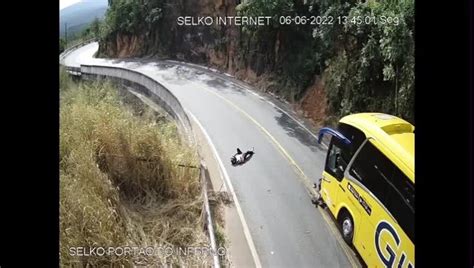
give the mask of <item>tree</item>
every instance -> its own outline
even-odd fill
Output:
[[[332,49],[327,55],[333,55],[328,60],[326,90],[328,94],[330,107],[334,113],[340,116],[356,112],[377,111],[394,114],[413,122],[414,118],[414,51],[413,26],[414,4],[413,0],[408,0],[397,3],[373,1],[342,6],[338,3],[329,4],[326,12],[334,12],[344,7],[347,18],[347,23],[342,25],[331,25],[327,26],[316,34],[315,38],[326,44],[323,49]],[[371,18],[375,19],[390,18],[395,19],[390,23],[375,23],[371,20],[360,23],[356,22],[356,18]]]
[[[90,32],[91,32],[94,38],[99,38],[100,34],[101,22],[100,21],[98,18],[95,18],[91,24],[89,28],[90,28]]]

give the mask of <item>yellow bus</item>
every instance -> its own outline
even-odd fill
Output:
[[[344,240],[355,248],[366,264],[370,267],[414,267],[414,225],[415,207],[414,152],[414,126],[403,119],[390,115],[379,113],[360,113],[343,117],[339,122],[337,129],[322,128],[319,133],[318,140],[319,144],[325,133],[332,136],[329,145],[324,169],[319,186],[320,199],[327,207],[339,224]]]

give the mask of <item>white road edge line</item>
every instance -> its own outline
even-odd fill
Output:
[[[189,110],[185,109],[185,110],[190,116],[197,124],[203,133],[210,146],[222,172],[223,176],[225,180],[229,190],[231,193],[240,219],[242,224],[245,237],[253,258],[254,263],[257,268],[261,268],[262,266],[259,258],[245,218],[231,182],[227,172],[220,157],[217,152],[215,147],[207,132],[198,119]]]

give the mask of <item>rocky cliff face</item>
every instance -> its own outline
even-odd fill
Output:
[[[251,36],[243,36],[239,27],[234,25],[190,26],[179,26],[177,20],[179,16],[187,16],[196,17],[200,16],[223,17],[237,15],[236,8],[239,1],[235,0],[226,0],[176,1],[168,0],[164,5],[164,16],[158,25],[149,31],[143,31],[132,35],[118,32],[112,33],[101,42],[99,48],[99,53],[103,56],[122,58],[149,55],[155,55],[209,65],[223,70],[229,73],[244,77],[248,77],[253,80],[265,72],[272,69],[277,59],[280,44],[278,40],[279,33],[269,33],[266,42],[253,43]]]
[[[145,29],[129,34],[117,31],[110,34],[100,43],[99,51],[102,55],[110,57],[126,57],[150,55],[157,55],[170,58],[179,59],[200,63],[212,63],[220,66],[224,66],[229,63],[228,56],[232,57],[233,51],[235,44],[234,40],[238,40],[238,32],[236,28],[229,27],[209,26],[179,26],[176,19],[180,16],[190,16],[194,17],[201,16],[231,16],[235,15],[235,8],[237,4],[235,0],[227,0],[179,1],[166,0],[163,6],[163,16],[158,24],[147,30]],[[231,40],[229,43],[225,40]]]

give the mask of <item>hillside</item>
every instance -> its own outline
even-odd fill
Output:
[[[144,105],[135,95],[108,82],[73,81],[63,69],[60,69],[60,168],[60,267],[127,267],[146,266],[162,263],[172,266],[194,263],[208,256],[166,256],[159,254],[143,256],[131,254],[91,254],[86,258],[70,251],[76,247],[93,248],[98,246],[117,247],[138,247],[163,245],[170,248],[185,245],[201,246],[209,243],[203,229],[201,186],[198,168],[183,168],[178,165],[185,164],[194,167],[199,165],[196,148],[180,142],[176,124],[165,116]]]
[[[63,36],[65,31],[65,23],[67,23],[68,29],[68,33],[73,34],[79,32],[85,28],[96,18],[103,19],[106,11],[108,7],[108,0],[82,0],[82,1],[72,5],[60,10],[60,35]]]
[[[351,113],[371,111],[385,112],[399,116],[409,121],[414,122],[414,1],[335,1],[313,0],[304,1],[292,0],[280,0],[227,1],[210,0],[177,2],[169,0],[111,0],[111,5],[105,20],[106,28],[100,41],[99,54],[108,57],[153,56],[176,59],[210,66],[229,73],[265,91],[271,92],[287,100],[315,123],[326,123]],[[177,18],[184,15],[193,17],[202,16],[272,16],[271,24],[263,26],[225,26],[219,25],[177,26]],[[281,23],[280,17],[303,17],[347,17],[343,23],[321,24]],[[369,22],[357,23],[359,18],[369,18]],[[388,24],[386,18],[392,18]]]

